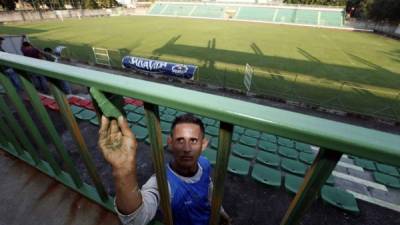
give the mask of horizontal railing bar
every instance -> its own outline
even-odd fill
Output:
[[[153,104],[166,106],[180,110],[190,112],[246,127],[308,143],[349,154],[360,156],[395,165],[400,166],[400,135],[393,134],[311,116],[229,98],[171,86],[97,71],[44,61],[6,53],[0,52],[0,64],[27,71],[65,80],[87,86],[95,87],[101,90],[125,96],[134,97]]]

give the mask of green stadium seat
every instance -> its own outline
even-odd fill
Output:
[[[209,145],[214,149],[218,149],[218,143],[219,139],[216,137],[214,137],[209,140]]]
[[[208,134],[214,136],[218,136],[219,132],[219,129],[213,126],[207,126],[205,130],[206,134]]]
[[[256,147],[257,143],[257,139],[255,138],[250,137],[245,135],[242,135],[239,140],[240,143],[251,147]]]
[[[175,115],[175,117],[176,117],[186,114],[186,112],[178,111],[177,112]]]
[[[333,176],[331,176],[333,175],[329,176],[326,182],[326,184],[330,185],[334,185],[335,184],[335,180]]]
[[[304,176],[307,170],[307,166],[304,164],[300,162],[294,160],[283,158],[281,164],[282,169],[283,169],[294,174],[300,175]]]
[[[286,138],[280,137],[278,137],[278,144],[286,147],[293,148],[294,146],[294,141]]]
[[[126,104],[123,108],[124,110],[128,112],[131,112],[135,111],[135,110],[137,107],[131,104]]]
[[[210,162],[213,166],[216,162],[216,159],[217,151],[213,149],[209,148],[206,148],[202,153],[202,155],[206,157]]]
[[[162,138],[163,148],[166,148],[168,144],[167,145],[167,141],[168,135],[166,135],[162,134]],[[146,139],[146,143],[150,145],[150,138],[149,135]]]
[[[374,162],[369,160],[356,157],[354,157],[354,164],[368,170],[376,171],[375,163]]]
[[[274,143],[273,143],[266,141],[260,140],[259,145],[258,143],[258,147],[262,150],[275,153],[277,152],[277,148],[278,148],[276,144]]]
[[[164,106],[160,106],[158,107],[159,109],[160,116],[162,114],[165,109],[166,111],[166,107]]]
[[[174,121],[175,117],[171,115],[167,114],[164,114],[159,118],[163,121],[172,123]]]
[[[165,114],[173,116],[178,112],[174,109],[170,108],[166,108],[163,112],[163,114]]]
[[[396,167],[391,166],[389,165],[378,163],[376,163],[376,167],[378,171],[386,174],[394,176],[399,177],[400,175],[396,168]]]
[[[331,186],[324,185],[321,190],[321,196],[324,201],[337,207],[344,210],[356,213],[360,212],[355,197],[351,194],[347,192]]]
[[[280,157],[278,155],[268,152],[266,152],[260,151],[257,156],[257,161],[258,161],[264,164],[271,166],[278,167],[280,164]]]
[[[309,153],[309,154],[314,153],[312,149],[311,150],[311,145],[299,142],[295,142],[295,148],[300,151],[302,152]]]
[[[277,141],[277,140],[276,136],[271,134],[263,133],[260,138],[263,140],[268,141],[266,142],[276,143]]]
[[[316,155],[315,154],[311,154],[304,152],[300,152],[299,157],[299,159],[300,161],[305,163],[311,165],[316,157]]]
[[[213,119],[207,118],[203,118],[202,121],[206,126],[214,126],[216,123],[217,122]]]
[[[242,127],[238,126],[234,126],[234,133],[236,133],[240,134],[240,135],[244,133],[245,129]]]
[[[298,158],[298,153],[295,149],[287,147],[281,146],[279,146],[278,149],[278,153],[283,156],[287,158],[296,159]]]
[[[135,112],[139,114],[144,115],[144,107],[137,107],[135,110]]]
[[[305,179],[294,175],[288,174],[286,174],[285,177],[285,189],[291,193],[296,194],[299,190],[304,180]]]
[[[147,118],[143,116],[142,119],[139,120],[138,124],[142,126],[143,127],[147,127]]]
[[[247,175],[249,171],[250,166],[250,162],[248,161],[232,155],[229,157],[228,170],[230,172],[240,175]]]
[[[142,141],[146,139],[148,135],[148,130],[145,128],[141,126],[135,125],[134,124],[131,128],[132,131],[135,135],[137,140]]]
[[[256,153],[256,149],[254,148],[249,147],[245,145],[239,144],[235,144],[232,149],[232,152],[235,154],[244,158],[251,159],[255,157]]]
[[[133,112],[129,112],[127,115],[127,120],[130,122],[136,123],[142,119],[143,117],[144,119],[144,116]]]
[[[85,120],[90,120],[96,117],[96,113],[93,111],[85,109],[83,109],[83,110],[76,114],[75,115],[78,119]]]
[[[261,137],[260,136],[260,132],[255,130],[247,129],[246,129],[244,134],[250,137],[257,138]]]
[[[240,135],[236,133],[233,133],[232,137],[232,141],[236,142],[239,141],[240,137]]]
[[[400,180],[397,178],[396,177],[385,174],[378,172],[373,172],[373,176],[376,182],[383,184],[390,187],[400,189]]]
[[[279,187],[281,186],[281,172],[278,170],[267,167],[259,164],[255,164],[251,175],[254,179],[262,183],[270,186]]]
[[[73,105],[70,106],[72,107],[70,107],[73,114],[75,115],[79,113],[83,110],[84,110],[84,108]]]
[[[99,121],[97,117],[95,117],[91,119],[90,122],[92,124],[98,126],[99,125]]]
[[[169,134],[170,132],[171,126],[172,124],[168,122],[161,121],[160,123],[161,131],[166,134]]]

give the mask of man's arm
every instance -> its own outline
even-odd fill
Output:
[[[102,153],[107,162],[112,166],[112,171],[116,189],[116,205],[119,211],[124,214],[130,214],[138,209],[142,203],[142,197],[138,185],[136,174],[136,158],[137,142],[135,137],[129,127],[126,119],[122,116],[118,118],[118,122],[114,120],[109,121],[106,117],[102,116],[101,121],[101,127],[99,131],[99,139],[98,143]]]

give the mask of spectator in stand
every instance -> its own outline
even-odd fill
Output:
[[[65,94],[71,94],[71,88],[69,83],[63,80],[58,80],[54,79],[55,82],[53,83],[55,84],[62,89]],[[44,58],[45,56],[46,60],[54,62],[58,62],[58,58],[57,56],[53,54],[53,50],[51,48],[47,47],[43,49],[44,53]]]
[[[16,73],[12,68],[5,67],[1,69],[7,77],[8,76],[11,81],[17,90],[18,92],[22,90],[21,86],[21,82],[17,74]],[[2,47],[2,46],[4,39],[3,37],[0,37],[0,52],[6,52]]]
[[[29,57],[37,59],[46,59],[44,53],[39,50],[31,45],[31,43],[27,41],[25,36],[24,34],[22,41],[21,52],[22,50],[23,55]],[[48,93],[48,86],[46,78],[44,76],[36,75],[32,75],[32,81],[36,88],[40,91],[45,92],[43,93]]]

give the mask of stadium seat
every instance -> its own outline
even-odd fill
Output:
[[[260,136],[260,132],[255,130],[250,129],[246,129],[244,134],[250,137],[257,138],[261,137]]]
[[[162,138],[163,148],[166,148],[168,144],[167,145],[167,141],[168,135],[162,134]],[[146,139],[146,144],[149,144],[150,146],[150,139],[149,135]]]
[[[163,111],[167,109],[167,107],[163,106],[158,105],[160,106],[158,107],[160,115],[164,112]]]
[[[287,158],[296,159],[298,158],[298,153],[295,149],[287,147],[281,146],[279,146],[278,149],[278,153],[283,156]]]
[[[390,187],[400,189],[400,180],[397,178],[393,176],[388,175],[378,172],[373,172],[373,176],[376,182],[386,185]]]
[[[240,143],[251,147],[255,147],[257,144],[257,139],[244,135],[242,135],[239,140]]]
[[[258,147],[262,150],[275,153],[277,152],[277,145],[273,143],[266,141],[260,140],[259,145],[258,143]]]
[[[57,111],[59,111],[59,108],[57,102],[53,102],[53,103],[48,105],[47,107],[52,110]]]
[[[312,149],[311,150],[311,145],[299,142],[295,142],[295,148],[300,151],[302,152],[309,153],[309,154],[314,153]]]
[[[171,115],[165,114],[164,114],[159,118],[163,121],[172,123],[174,121],[175,117]]]
[[[213,119],[207,118],[203,118],[202,121],[204,124],[204,125],[209,126],[214,126],[216,123],[217,122]]]
[[[97,117],[95,117],[91,119],[90,122],[92,124],[98,126],[99,125],[99,121]]]
[[[209,142],[209,146],[210,146],[214,149],[218,149],[218,143],[219,139],[216,137],[214,137],[210,139]]]
[[[142,119],[143,117],[144,119],[143,115],[138,114],[133,112],[129,112],[127,115],[127,120],[130,122],[136,123]]]
[[[228,170],[230,172],[240,175],[247,175],[249,171],[250,166],[250,162],[248,161],[232,155],[229,157]]]
[[[280,157],[278,155],[268,152],[266,152],[260,151],[257,156],[257,161],[258,161],[264,164],[271,166],[278,167],[280,164]]]
[[[135,111],[135,110],[137,107],[131,104],[127,104],[122,108],[127,112],[131,112]]]
[[[143,116],[142,119],[139,120],[138,123],[140,125],[143,127],[147,127],[147,118]]]
[[[276,136],[271,134],[263,133],[260,138],[263,140],[268,141],[266,142],[276,143],[277,141]]]
[[[356,165],[368,170],[376,171],[375,163],[374,162],[369,160],[356,157],[354,157],[353,160],[355,165]]]
[[[280,187],[281,185],[281,172],[278,170],[267,167],[259,164],[255,164],[251,175],[254,179],[264,184],[276,187]]]
[[[144,115],[144,108],[142,107],[137,107],[135,110],[136,113],[139,114]]]
[[[347,192],[331,186],[324,185],[321,190],[321,196],[324,201],[337,207],[344,210],[356,213],[360,212],[355,197],[351,194]]]
[[[281,167],[285,170],[294,174],[300,175],[304,176],[307,170],[307,166],[304,164],[300,162],[293,160],[285,158],[283,158],[281,163]]]
[[[135,135],[137,140],[142,141],[146,139],[148,135],[148,130],[145,128],[137,125],[133,125],[131,128],[132,131]]]
[[[168,122],[161,121],[160,123],[161,131],[166,134],[169,134],[171,127],[172,124]]]
[[[217,151],[213,149],[209,148],[206,148],[202,153],[202,155],[206,157],[210,162],[210,163],[214,165],[216,163],[216,159]]]
[[[78,106],[72,105],[70,106],[72,107],[70,107],[73,114],[75,115],[79,113],[84,109]]]
[[[315,154],[311,154],[304,152],[300,152],[299,157],[300,161],[305,163],[311,165],[316,157],[316,155]]]
[[[302,177],[294,176],[296,175],[286,174],[285,177],[285,189],[291,193],[296,194],[298,191],[300,187],[304,180]]]
[[[232,141],[236,142],[239,141],[240,137],[240,135],[236,133],[233,133],[232,137]]]
[[[234,126],[234,133],[237,133],[241,135],[242,134],[243,134],[245,129],[242,127],[238,126]]]
[[[178,112],[174,109],[170,108],[166,108],[163,112],[163,114],[171,115],[172,116],[176,116],[174,115]]]
[[[294,146],[294,141],[286,138],[280,137],[278,137],[278,144],[286,147],[293,148]]]
[[[235,154],[244,158],[251,159],[255,157],[256,153],[256,149],[254,148],[249,147],[245,145],[239,144],[235,144],[232,149],[232,152]]]
[[[207,126],[205,130],[206,133],[212,136],[218,136],[219,132],[219,129],[213,126]]]
[[[96,113],[93,111],[85,109],[83,109],[83,110],[76,114],[75,115],[78,119],[85,120],[90,120],[94,118],[95,116],[96,118]]]
[[[394,176],[399,177],[400,175],[396,168],[392,166],[384,164],[378,163],[376,163],[376,167],[378,171],[386,174]]]
[[[332,176],[329,176],[325,183],[329,185],[334,185],[335,183],[335,181],[334,176],[330,175]]]

